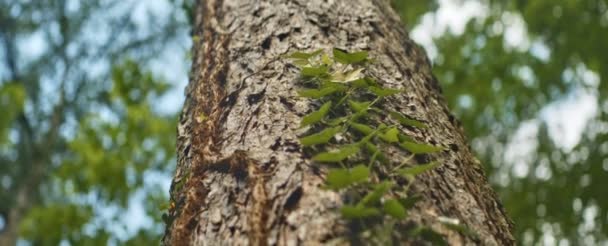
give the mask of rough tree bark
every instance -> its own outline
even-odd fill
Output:
[[[425,129],[402,129],[419,141],[446,147],[439,155],[443,161],[441,166],[417,179],[412,189],[424,197],[410,213],[408,219],[431,227],[444,236],[450,244],[513,245],[512,224],[485,178],[481,165],[471,152],[459,124],[449,112],[425,54],[408,36],[387,0],[205,0],[198,3],[195,11],[193,61],[190,82],[186,90],[186,99],[178,129],[178,161],[171,192],[173,203],[167,218],[167,227],[164,243],[168,245],[317,245],[349,233],[336,210],[342,202],[338,193],[321,189],[326,171],[305,157],[298,142],[300,118],[313,109],[309,100],[296,96],[298,69],[279,56],[293,52],[336,47],[351,51],[367,49],[376,61],[367,70],[389,87],[406,89],[405,93],[393,97],[385,106],[425,122],[429,127]],[[437,220],[438,216],[456,218],[479,235],[478,239],[447,229]]]

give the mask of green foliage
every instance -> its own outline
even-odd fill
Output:
[[[388,114],[392,117],[397,120],[402,124],[407,126],[411,126],[419,128],[426,128],[426,126],[425,124],[421,122],[407,117],[398,112],[392,111]]]
[[[0,146],[7,141],[8,133],[12,123],[18,115],[20,113],[23,111],[25,100],[25,90],[22,85],[16,82],[5,82],[4,84],[0,84],[0,108],[3,108],[2,117],[0,117]]]
[[[394,199],[390,199],[384,202],[384,212],[389,215],[395,218],[396,219],[404,219],[407,215],[407,211],[399,201]]]
[[[426,144],[416,143],[407,141],[403,141],[405,142],[400,143],[400,146],[405,149],[414,154],[424,154],[438,152],[443,150],[443,148],[430,145]]]
[[[162,105],[171,86],[158,78],[159,74],[181,74],[180,62],[172,61],[172,66],[158,66],[161,70],[150,72],[151,65],[163,65],[158,59],[169,54],[177,60],[188,44],[180,44],[188,38],[185,16],[179,6],[187,7],[192,14],[193,0],[170,0],[163,4],[162,11],[142,11],[133,19],[134,9],[148,10],[151,1],[117,0],[56,1],[35,1],[11,0],[0,2],[0,58],[0,203],[0,233],[4,240],[13,233],[2,233],[19,228],[18,245],[138,245],[155,245],[162,234],[158,208],[153,211],[151,203],[167,199],[166,189],[151,189],[154,184],[167,182],[174,156],[175,114],[181,103],[177,102],[173,108]],[[142,221],[130,219],[131,213],[142,207],[146,209]],[[154,25],[145,24],[154,19]]]
[[[174,144],[174,139],[164,137],[175,128],[172,117],[160,117],[152,112],[148,101],[138,97],[128,95],[141,95],[146,98],[151,94],[162,94],[167,87],[164,82],[153,79],[150,73],[142,72],[137,64],[127,60],[124,64],[115,66],[113,72],[112,102],[119,111],[120,124],[105,121],[102,117],[97,114],[93,113],[83,118],[75,138],[68,142],[68,148],[72,154],[64,159],[63,163],[54,173],[59,180],[72,182],[76,185],[70,191],[85,194],[93,190],[98,191],[101,198],[117,202],[121,207],[126,207],[131,193],[129,187],[141,187],[143,183],[143,170],[161,169],[163,165],[169,161]],[[134,81],[146,86],[131,86]],[[127,173],[128,168],[135,171],[135,175]]]
[[[359,63],[363,62],[367,60],[368,54],[366,51],[363,51],[348,53],[335,48],[333,50],[333,54],[335,61],[336,61],[343,64],[350,64]]]
[[[327,75],[327,71],[328,69],[326,66],[322,65],[321,66],[315,67],[302,67],[301,73],[303,76],[314,77],[319,77]]]
[[[378,136],[381,138],[381,139],[389,143],[394,143],[399,141],[398,137],[399,131],[396,127],[391,127],[382,134]]]
[[[352,206],[348,205],[345,205],[340,208],[340,211],[343,217],[347,219],[362,219],[370,217],[378,216],[380,215],[380,211],[376,208],[369,207],[365,207],[361,205]]]
[[[350,169],[341,169],[343,168],[335,169],[331,169],[327,175],[326,179],[327,187],[333,190],[339,190],[347,187],[354,184],[364,182],[369,178],[370,172],[369,168],[364,165],[360,164]]]
[[[359,102],[351,100],[348,101],[350,107],[355,111],[353,112],[360,112],[368,110],[370,105],[371,105],[371,102],[367,101],[368,102]]]
[[[509,215],[515,222],[515,237],[521,245],[547,244],[547,238],[554,239],[553,244],[585,245],[607,244],[608,236],[608,199],[604,187],[608,186],[608,151],[606,144],[608,137],[605,127],[608,121],[608,65],[608,57],[605,51],[608,29],[606,14],[608,0],[559,1],[549,0],[522,1],[492,1],[478,1],[484,8],[484,17],[469,20],[462,33],[446,32],[433,35],[436,54],[433,60],[433,71],[441,85],[451,110],[461,122],[472,144],[472,148],[483,164],[494,188],[498,193]],[[445,13],[436,11],[440,1],[393,0],[393,4],[411,31],[420,20]],[[580,99],[587,99],[588,95],[593,95],[590,100],[597,109],[588,120],[578,118],[578,112],[584,111],[586,107],[577,108],[564,114],[552,115],[547,109],[557,106],[567,108]],[[566,117],[568,122],[580,122],[585,126],[580,135],[573,139],[566,137],[577,124],[555,124]],[[534,130],[523,142],[515,136],[529,131],[531,125]],[[512,37],[522,37],[522,42],[514,45]],[[512,152],[521,153],[522,158],[509,157]],[[523,31],[513,36],[513,30]]]
[[[405,174],[409,178],[437,166],[439,162],[435,162],[399,169],[405,163],[397,163],[386,158],[383,152],[390,146],[402,146],[409,152],[416,154],[439,152],[441,148],[417,142],[403,134],[399,124],[390,124],[383,122],[391,118],[404,125],[425,128],[424,124],[395,112],[381,110],[384,100],[404,90],[384,87],[373,78],[365,75],[366,64],[371,62],[366,51],[348,53],[334,48],[332,58],[319,50],[311,53],[296,52],[286,57],[293,59],[295,64],[301,68],[303,83],[307,88],[299,90],[298,94],[303,97],[325,101],[320,108],[302,118],[301,126],[309,126],[309,134],[300,138],[300,143],[310,151],[314,153],[312,160],[318,163],[324,163],[341,166],[329,170],[326,177],[326,188],[340,192],[349,203],[340,208],[341,215],[355,224],[362,222],[368,226],[361,229],[357,235],[361,235],[361,239],[368,238],[370,243],[390,242],[393,234],[393,224],[406,219],[408,209],[417,201],[416,197],[405,197],[408,186],[404,187],[395,185]],[[373,232],[373,237],[362,236],[367,232]],[[333,138],[340,133],[340,140]]]
[[[371,92],[380,97],[390,96],[401,92],[400,90],[387,88],[382,88],[374,86],[370,86],[369,89]]]
[[[305,146],[309,146],[319,144],[324,144],[330,141],[337,133],[341,131],[342,127],[340,126],[336,126],[338,127],[327,128],[318,133],[309,135],[309,136],[304,137],[300,138],[300,143]]]
[[[440,163],[436,161],[430,163],[419,165],[412,167],[400,169],[397,172],[402,175],[407,176],[415,176],[424,172],[432,169],[436,167],[441,164]]]
[[[51,204],[44,207],[36,207],[30,211],[28,216],[20,225],[20,234],[27,238],[40,238],[34,241],[39,245],[59,245],[61,241],[65,239],[73,244],[79,245],[90,240],[88,237],[81,238],[77,232],[93,217],[93,211],[91,207],[87,206],[80,206],[73,204]],[[101,236],[94,245],[106,245],[107,236]],[[44,234],[44,238],[38,237]]]
[[[301,122],[301,127],[316,123],[322,120],[329,111],[332,102],[328,101],[320,107],[320,109],[311,113],[308,115],[304,116]]]
[[[371,192],[367,193],[361,200],[359,204],[368,206],[373,205],[380,202],[381,198],[385,195],[394,184],[392,182],[388,181],[383,181],[382,183],[376,184],[374,186]]]
[[[317,99],[339,92],[343,92],[346,88],[342,86],[334,85],[329,85],[319,89],[307,89],[298,91],[298,94],[303,97],[307,97],[315,99]]]
[[[375,131],[376,130],[369,126],[364,124],[361,124],[354,122],[349,125],[354,129],[364,134],[365,135],[369,135]]]
[[[346,146],[334,151],[324,152],[318,154],[313,157],[312,159],[316,161],[323,162],[339,162],[357,153],[360,149],[358,146],[354,145],[348,145],[350,146]]]
[[[433,246],[434,245],[448,245],[448,244],[442,236],[430,228],[420,226],[413,230],[410,234],[413,238],[418,238],[431,242]]]

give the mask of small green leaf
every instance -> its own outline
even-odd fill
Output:
[[[333,55],[335,60],[340,63],[345,64],[350,64],[362,62],[366,60],[369,54],[365,51],[355,52],[351,53],[347,53],[338,49],[334,48],[333,51]]]
[[[328,188],[334,190],[338,190],[354,184],[366,181],[368,179],[370,172],[368,168],[364,165],[361,164],[356,166],[349,170],[347,169],[331,169],[328,173],[326,181]]]
[[[443,150],[443,148],[430,145],[411,142],[405,141],[400,144],[401,147],[405,149],[414,154],[422,154],[438,152]]]
[[[381,183],[376,185],[375,184],[374,190],[369,193],[364,197],[362,199],[359,203],[361,205],[371,205],[375,203],[379,202],[382,197],[393,185],[394,184],[388,181],[385,181]]]
[[[391,199],[384,202],[384,209],[385,213],[397,219],[402,219],[406,217],[407,215],[406,209],[404,208],[400,202],[394,199]]]
[[[327,123],[328,125],[332,126],[336,126],[341,124],[346,121],[348,117],[346,116],[342,116],[344,117],[341,117],[329,120]]]
[[[442,235],[439,234],[433,230],[429,228],[420,226],[411,231],[410,234],[411,237],[418,237],[422,238],[422,239],[432,243],[432,245],[438,245],[442,246],[444,245],[448,245],[448,244],[445,240]]]
[[[427,126],[423,123],[417,120],[415,120],[401,114],[401,113],[394,111],[392,111],[389,113],[391,117],[392,117],[401,123],[401,124],[415,127],[420,128],[427,128]]]
[[[327,74],[328,68],[327,66],[320,66],[318,67],[304,67],[301,69],[301,73],[303,76],[312,77],[322,77],[322,76]]]
[[[340,91],[345,91],[349,88],[347,86],[342,83],[334,82],[326,80],[323,80],[321,83],[321,88],[332,88],[332,87],[337,89]]]
[[[321,62],[324,64],[329,66],[333,64],[333,60],[325,53],[322,55]]]
[[[386,162],[387,160],[386,158],[377,147],[373,144],[368,142],[367,144],[366,142],[366,147],[368,152],[372,155],[376,154],[377,156],[376,158],[382,162]]]
[[[370,171],[368,167],[362,164],[359,164],[352,168],[350,173],[352,182],[354,183],[358,183],[366,181],[369,177]]]
[[[347,82],[352,86],[356,88],[365,88],[369,87],[369,84],[368,84],[366,79],[364,78],[360,78],[362,79],[358,79]]]
[[[364,135],[368,135],[372,133],[374,130],[374,129],[367,125],[354,122],[350,123],[350,125],[353,129],[354,129],[364,134]]]
[[[339,162],[354,154],[355,154],[359,151],[359,147],[355,145],[351,145],[344,147],[339,149],[339,150],[331,152],[323,152],[316,155],[312,158],[314,161],[325,162]]]
[[[368,87],[371,92],[380,97],[384,97],[393,95],[401,92],[401,90],[388,88],[379,87],[375,86]]]
[[[359,119],[368,115],[368,111],[366,110],[361,110],[363,111],[356,112],[356,113],[351,115],[350,120],[352,122],[359,120]]]
[[[369,152],[373,154],[374,153],[379,152],[379,151],[378,147],[371,143],[366,143],[366,147]]]
[[[415,142],[413,141],[415,140],[410,137],[403,134],[399,134],[398,137],[400,142]]]
[[[351,108],[356,112],[360,112],[364,111],[368,109],[371,102],[360,102],[349,100],[348,102]]]
[[[408,168],[403,168],[399,170],[398,169],[398,173],[402,175],[408,175],[415,176],[419,174],[432,169],[440,165],[440,162],[436,161],[433,162]]]
[[[298,60],[294,60],[293,63],[299,67],[305,67],[310,65],[310,62],[308,60],[304,59],[296,59]]]
[[[373,111],[381,115],[384,113],[384,110],[381,109],[376,107],[370,107],[369,110]]]
[[[303,117],[301,121],[300,127],[302,127],[319,122],[320,121],[326,116],[329,111],[333,102],[329,101],[325,103],[319,108],[319,110],[313,112]]]
[[[375,208],[366,207],[359,205],[355,206],[347,205],[343,205],[340,210],[343,217],[347,219],[360,219],[380,215],[380,212]]]
[[[327,175],[326,180],[327,187],[333,190],[338,190],[346,187],[350,185],[352,182],[350,178],[350,174],[348,170],[346,169],[330,169]]]
[[[300,138],[300,143],[304,146],[309,146],[319,144],[324,144],[328,142],[332,139],[334,135],[341,131],[341,126],[331,128],[327,128],[318,133],[307,136]]]
[[[392,143],[400,141],[398,137],[399,131],[396,127],[392,127],[390,128],[382,134],[380,136],[383,140],[389,143]]]
[[[337,92],[341,92],[345,90],[341,87],[333,86],[329,87],[325,87],[321,89],[309,89],[299,90],[298,93],[300,96],[305,97],[316,99],[318,99]]]
[[[356,146],[360,146],[360,147],[366,144],[375,136],[377,131],[375,131],[367,135],[357,142],[355,144]]]
[[[310,53],[300,52],[295,52],[287,56],[287,58],[298,59],[308,59],[316,56],[322,52],[323,50],[324,49],[319,49]]]

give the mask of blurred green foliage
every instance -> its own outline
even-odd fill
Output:
[[[54,0],[46,1],[0,0],[0,245],[14,244],[17,239],[37,245],[124,245],[157,245],[163,230],[161,219],[162,207],[168,199],[167,185],[174,158],[176,112],[181,106],[181,100],[174,100],[173,112],[163,112],[159,109],[162,97],[173,87],[160,77],[159,71],[152,73],[154,61],[160,59],[163,51],[176,51],[184,59],[188,25],[179,1],[156,1],[152,2],[113,0],[72,1]],[[174,72],[185,71],[176,66]],[[160,71],[167,75],[172,71]]]
[[[529,245],[539,243],[549,245],[568,243],[572,245],[591,245],[608,240],[608,197],[605,189],[608,185],[608,107],[608,56],[606,45],[608,38],[608,0],[586,0],[484,1],[471,0],[451,2],[460,5],[473,1],[481,3],[484,8],[482,16],[469,19],[462,33],[446,32],[434,36],[433,42],[437,49],[437,55],[434,60],[434,72],[441,83],[450,106],[462,122],[475,151],[485,165],[491,180],[516,226],[516,236],[521,244]],[[576,122],[577,114],[564,119],[547,113],[547,109],[555,105],[576,101],[581,94],[592,95],[597,111],[589,120],[584,119],[586,126],[579,141],[573,144],[564,142],[563,136],[568,129],[550,129],[553,121]],[[394,0],[395,6],[410,29],[423,21],[425,15],[431,17],[439,11],[435,1]],[[531,138],[523,140],[515,136],[527,125],[537,129]],[[523,26],[522,41],[515,44],[510,40],[518,34],[509,31]],[[523,147],[524,160],[514,158],[508,152],[521,151]],[[427,11],[420,11],[420,7],[427,7]],[[566,124],[566,128],[576,124]]]
[[[2,118],[0,118],[0,146],[8,141],[9,128],[11,124],[15,119],[23,110],[24,103],[25,99],[25,92],[23,87],[17,83],[8,83],[0,87],[0,108],[5,109],[4,114]]]

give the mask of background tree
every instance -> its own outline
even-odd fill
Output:
[[[1,0],[0,8],[0,154],[0,245],[14,245],[18,238],[39,245],[57,245],[61,242],[73,245],[106,245],[110,242],[149,245],[157,241],[161,231],[159,207],[166,199],[166,193],[153,173],[166,172],[174,151],[175,118],[172,113],[163,112],[153,103],[168,92],[169,84],[147,72],[164,51],[180,52],[179,59],[185,47],[166,46],[183,36],[186,26],[182,10],[173,7],[170,2],[157,1],[147,5],[137,1],[39,1]],[[152,218],[136,218],[132,212],[125,218],[121,216],[136,200],[145,200],[144,207]]]

